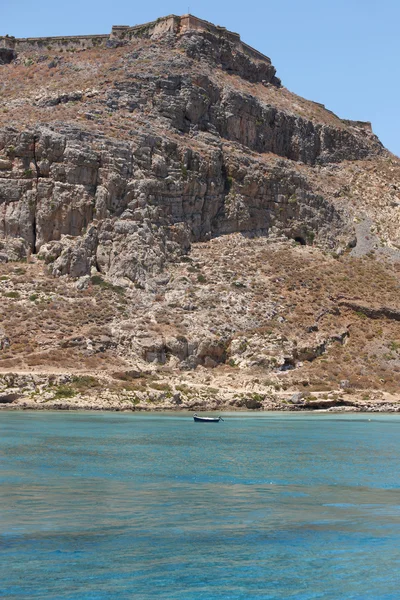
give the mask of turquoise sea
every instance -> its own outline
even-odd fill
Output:
[[[195,424],[189,414],[166,415],[68,412],[1,412],[0,417],[0,598],[9,600],[40,599],[86,600],[165,599],[171,600],[238,599],[400,599],[400,415],[243,413],[225,414],[225,422],[217,424]]]

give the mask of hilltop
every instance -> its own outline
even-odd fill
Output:
[[[3,406],[136,408],[219,407],[292,409],[318,407],[375,410],[382,406],[397,411],[400,359],[399,259],[400,255],[400,160],[384,148],[367,123],[342,119],[321,105],[295,95],[283,86],[270,59],[242,41],[239,35],[189,15],[166,17],[142,26],[114,26],[110,34],[59,38],[0,38],[0,294],[0,388]]]

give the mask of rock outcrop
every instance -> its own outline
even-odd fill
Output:
[[[159,390],[165,406],[187,408],[225,404],[237,408],[329,408],[359,406],[344,398],[319,398],[306,401],[305,388],[317,387],[320,393],[349,380],[349,389],[396,385],[398,350],[397,264],[400,245],[400,161],[383,148],[368,123],[340,119],[322,105],[299,98],[283,87],[269,58],[248,46],[234,33],[191,16],[167,17],[140,27],[115,26],[110,35],[28,39],[0,38],[0,70],[4,89],[0,101],[0,291],[4,303],[0,311],[0,368],[26,369],[51,365],[58,372],[67,364],[74,369],[140,373],[123,384],[139,390],[115,389],[112,394],[131,394],[125,404]],[[197,387],[206,376],[210,384],[200,400],[185,395],[192,373]],[[182,385],[150,380],[158,374],[185,379]],[[50,400],[63,407],[62,390]],[[389,346],[376,340],[390,336]],[[220,392],[221,386],[231,389],[226,397]],[[299,392],[302,401],[289,401]],[[242,388],[235,397],[235,384]]]
[[[382,153],[382,146],[365,124],[340,121],[327,111],[320,123],[313,115],[302,115],[265,100],[261,91],[239,89],[234,78],[272,88],[279,97],[281,88],[270,60],[242,43],[237,35],[193,18],[169,18],[142,28],[115,28],[110,39],[123,41],[123,47],[103,48],[104,57],[114,59],[115,79],[100,90],[68,90],[55,94],[44,91],[32,101],[47,122],[30,128],[23,123],[0,130],[0,231],[4,260],[15,258],[15,244],[19,244],[19,255],[41,254],[56,275],[84,276],[94,268],[110,277],[126,277],[143,285],[146,278],[162,272],[166,262],[188,252],[191,243],[228,233],[239,232],[249,235],[267,235],[272,231],[300,241],[340,250],[355,244],[354,230],[346,208],[328,198],[296,164],[314,166],[368,158]],[[89,108],[94,102],[96,109],[83,115],[93,121],[107,117],[135,118],[135,126],[122,133],[119,140],[101,129],[87,130],[82,122],[56,121],[55,107],[66,105],[79,117],[79,104]],[[49,59],[38,54],[38,41],[12,40],[12,50],[21,60],[30,49],[30,63]],[[51,71],[64,68],[65,60],[58,56],[47,64]],[[164,54],[168,54],[168,72],[164,70]]]

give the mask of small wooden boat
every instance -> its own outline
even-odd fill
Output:
[[[202,417],[197,415],[197,413],[195,413],[193,417],[195,422],[202,422],[215,423],[221,421],[223,421],[223,418],[221,416],[217,417]]]

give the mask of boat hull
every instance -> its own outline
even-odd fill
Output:
[[[216,423],[220,421],[222,419],[219,417],[214,418],[208,417],[201,417],[195,416],[193,417],[195,422],[212,423]]]

